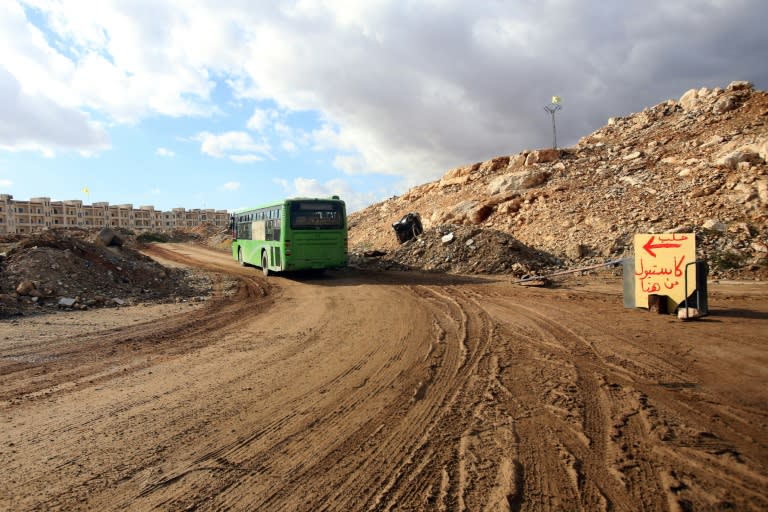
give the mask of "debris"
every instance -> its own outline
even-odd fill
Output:
[[[104,230],[68,228],[48,230],[33,234],[0,236],[0,244],[6,257],[0,258],[0,295],[14,300],[0,300],[0,319],[45,307],[77,308],[114,307],[119,304],[104,297],[119,295],[124,304],[140,301],[146,303],[171,302],[182,296],[199,296],[210,292],[210,279],[204,272],[179,268],[167,268],[132,248],[132,234],[117,230],[107,246],[99,236]],[[119,234],[123,245],[114,245],[114,239]]]
[[[58,301],[58,306],[63,307],[71,307],[77,302],[75,298],[67,297],[61,297]]]
[[[420,214],[413,212],[407,214],[397,222],[392,225],[399,243],[401,244],[415,237],[420,235],[423,231]]]
[[[683,308],[678,309],[677,315],[678,319],[682,320],[686,320],[697,319],[701,317],[701,315],[698,309],[689,307],[690,308],[681,307]]]

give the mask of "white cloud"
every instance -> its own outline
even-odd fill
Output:
[[[207,0],[173,0],[145,2],[61,0],[24,0],[46,24],[42,32],[28,20],[18,2],[0,2],[0,46],[8,76],[0,78],[0,85],[13,83],[22,101],[20,108],[0,101],[0,108],[16,110],[0,114],[0,146],[50,152],[59,147],[93,151],[110,147],[106,134],[90,117],[132,124],[150,116],[205,116],[222,113],[213,93],[230,86],[236,99],[276,105],[274,109],[254,109],[245,125],[254,134],[273,130],[286,152],[309,144],[316,150],[336,153],[335,166],[347,174],[378,173],[403,176],[409,185],[433,179],[450,167],[550,144],[550,123],[542,108],[554,94],[563,95],[565,105],[558,121],[558,140],[567,145],[604,124],[608,117],[636,111],[697,86],[723,86],[735,79],[750,79],[760,88],[768,86],[768,67],[759,65],[768,42],[763,20],[768,18],[768,3],[761,0],[703,1],[632,0],[620,3],[543,1],[535,2],[432,0],[405,3],[392,0],[353,1],[233,2],[213,9]],[[273,158],[267,141],[255,141],[245,132],[226,132],[201,136],[201,152],[241,163]],[[315,113],[302,131],[286,121],[287,113]],[[21,119],[21,130],[9,129]]]
[[[5,179],[0,179],[0,187],[9,187],[13,185],[13,183],[11,180]]]
[[[255,163],[259,162],[264,161],[264,157],[258,155],[248,154],[243,155],[230,155],[229,159],[236,163],[246,164]]]
[[[251,163],[261,161],[268,157],[271,157],[269,143],[265,141],[257,142],[247,132],[231,131],[217,135],[207,132],[201,132],[194,139],[201,142],[201,152],[210,156],[218,158],[228,158],[238,163]]]
[[[45,97],[25,92],[13,75],[0,66],[0,144],[0,148],[13,151],[39,151],[45,156],[53,156],[55,148],[85,151],[96,151],[110,148],[109,137],[100,125],[92,121],[78,110],[62,106]]]
[[[241,183],[236,181],[231,181],[223,184],[220,188],[220,190],[229,191],[236,191],[240,189]]]
[[[247,123],[247,129],[257,132],[264,130],[267,125],[267,122],[269,118],[269,112],[265,110],[256,108]]]
[[[363,208],[378,199],[375,192],[370,191],[362,192],[354,189],[347,181],[340,179],[334,179],[323,182],[313,178],[298,177],[290,181],[280,178],[273,179],[273,182],[281,186],[285,193],[286,197],[330,197],[336,194],[346,202],[348,212],[352,212]]]
[[[163,157],[173,157],[175,156],[175,152],[166,148],[162,147],[158,147],[156,151],[156,155]]]

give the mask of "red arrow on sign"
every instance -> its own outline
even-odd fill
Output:
[[[652,244],[656,236],[651,236],[649,240],[643,245],[643,249],[644,249],[653,257],[657,256],[653,251],[653,249],[670,248],[678,248],[682,245],[674,243],[664,243]]]

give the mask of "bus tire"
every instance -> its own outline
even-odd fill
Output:
[[[266,251],[262,251],[262,271],[265,277],[269,276],[270,272],[268,266],[268,255]]]
[[[239,264],[242,266],[245,266],[245,263],[242,256],[242,248],[238,247],[237,259]]]

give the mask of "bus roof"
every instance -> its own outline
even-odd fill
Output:
[[[284,205],[286,203],[296,201],[329,201],[338,202],[343,204],[344,202],[339,196],[335,195],[330,197],[300,197],[286,198],[281,200],[252,207],[240,208],[233,211],[232,214],[237,214],[245,212]]]

